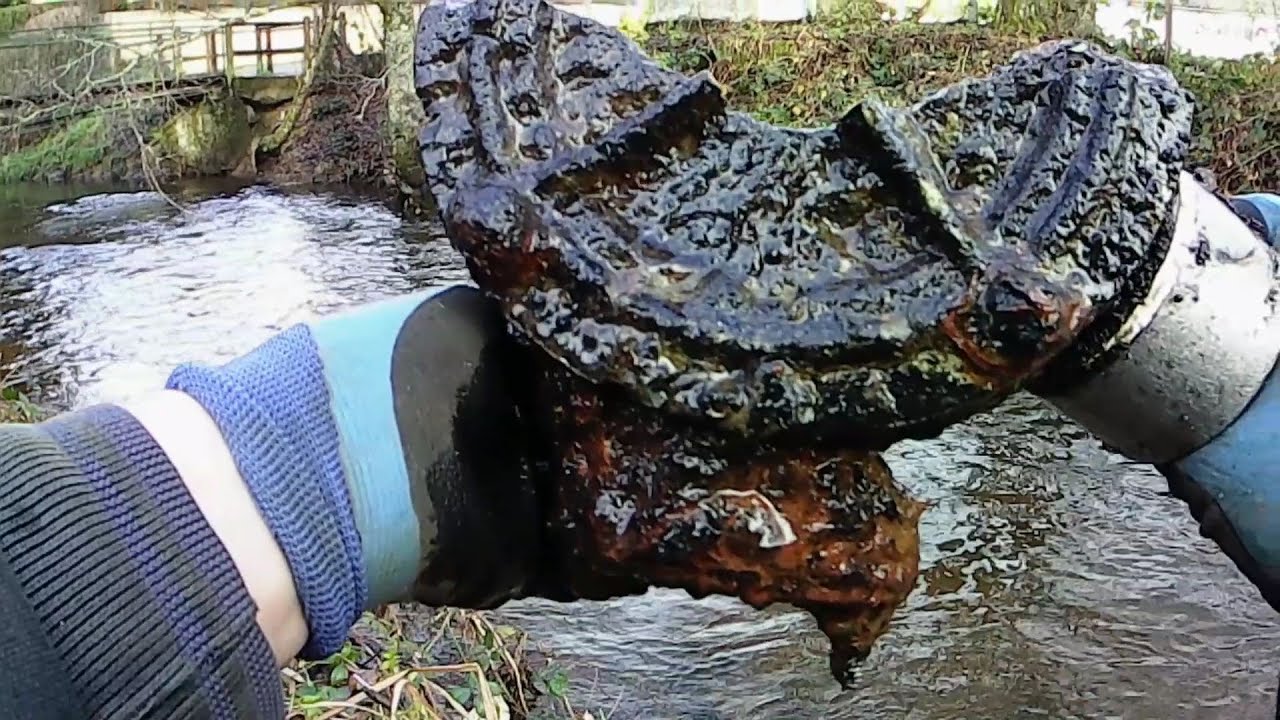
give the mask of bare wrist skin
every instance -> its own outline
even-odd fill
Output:
[[[294,658],[306,640],[307,629],[292,578],[284,556],[252,498],[215,423],[198,403],[184,393],[165,389],[124,404],[125,408],[145,427],[173,464],[194,501],[229,554],[257,607],[257,622],[272,649],[278,665],[283,665]]]

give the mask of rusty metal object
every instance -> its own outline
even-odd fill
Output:
[[[926,437],[1005,398],[1054,367],[1053,378],[1083,377],[1105,359],[1106,341],[1141,297],[1167,249],[1177,183],[1189,140],[1191,101],[1165,70],[1121,61],[1083,43],[1052,43],[1022,54],[988,77],[952,86],[900,111],[868,99],[827,129],[778,128],[728,110],[720,88],[706,75],[688,77],[660,68],[618,33],[535,0],[480,0],[429,7],[420,24],[416,82],[428,120],[420,138],[429,185],[450,235],[479,285],[502,302],[515,333],[549,358],[537,375],[545,398],[530,415],[549,426],[556,510],[579,568],[574,591],[588,597],[653,584],[738,595],[756,605],[783,600],[813,609],[845,660],[868,648],[915,581],[917,505],[896,488],[875,451],[907,437]],[[752,543],[752,512],[797,523],[829,523],[840,530],[798,533],[783,545]],[[822,561],[834,555],[850,574],[824,574]],[[848,491],[868,493],[856,502],[832,503],[832,493]],[[629,499],[635,512],[617,514],[611,504]],[[822,474],[832,467],[845,478],[833,486]]]
[[[660,412],[618,398],[546,361],[544,403],[553,433],[559,493],[558,524],[563,527],[564,580],[578,597],[601,599],[644,591],[650,585],[683,588],[695,597],[717,594],[736,596],[756,608],[783,601],[811,612],[833,642],[831,660],[834,676],[846,681],[854,661],[864,658],[916,582],[918,564],[917,522],[924,507],[897,487],[879,453],[852,450],[812,449],[745,441],[732,435],[691,431]]]

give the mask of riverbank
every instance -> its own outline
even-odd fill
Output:
[[[389,182],[391,172],[382,138],[386,115],[386,91],[379,57],[356,54],[335,42],[303,78],[239,78],[228,87],[149,88],[127,92],[104,92],[16,105],[8,117],[19,117],[0,132],[0,184],[27,182],[110,182],[155,183],[200,177],[225,176],[282,182],[327,184]]]
[[[343,649],[323,662],[295,663],[282,671],[282,681],[289,708],[289,717],[308,720],[335,718],[382,718],[390,714],[410,720],[591,720],[593,714],[573,708],[568,672],[531,649],[524,633],[513,626],[492,623],[485,613],[449,609],[431,610],[410,606],[391,606],[375,614],[367,614],[359,621]]]
[[[873,93],[896,105],[905,105],[940,87],[989,72],[1020,50],[1062,35],[1004,30],[962,24],[934,25],[876,23],[854,16],[823,23],[764,25],[742,25],[723,23],[675,24],[650,28],[642,40],[649,53],[666,64],[688,72],[707,69],[726,87],[730,104],[768,121],[784,125],[811,126],[829,123],[862,98]],[[1275,97],[1280,97],[1280,64],[1273,55],[1234,60],[1204,59],[1174,52],[1168,64],[1175,77],[1198,98],[1192,164],[1210,170],[1221,189],[1231,192],[1280,187],[1280,115],[1276,111]],[[1095,36],[1091,39],[1119,55],[1151,63],[1163,63],[1164,47],[1148,35],[1121,42]]]
[[[380,57],[357,55],[339,46],[332,68],[320,75],[301,97],[213,95],[193,105],[172,99],[108,98],[86,113],[36,132],[14,132],[0,142],[0,182],[113,179],[159,181],[210,175],[234,175],[284,183],[371,183],[413,194],[418,173],[397,173],[385,127],[388,95]],[[806,126],[828,123],[870,93],[902,105],[951,82],[988,72],[1019,50],[1055,35],[959,24],[884,23],[863,13],[841,13],[812,23],[669,23],[628,30],[654,58],[685,71],[709,69],[724,86],[733,106],[775,123]],[[1210,171],[1226,192],[1280,187],[1280,117],[1273,112],[1274,98],[1280,95],[1280,64],[1272,57],[1206,60],[1175,52],[1168,63],[1176,76],[1199,100],[1193,161]],[[1163,49],[1149,37],[1123,43],[1097,38],[1116,53],[1150,62],[1163,61]]]

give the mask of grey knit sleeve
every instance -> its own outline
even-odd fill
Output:
[[[280,718],[284,712],[278,676],[270,649],[255,620],[256,608],[228,554],[192,500],[172,465],[150,435],[124,409],[101,406],[69,414],[37,426],[0,426],[0,559],[11,571],[90,718]],[[0,706],[0,718],[14,715]]]

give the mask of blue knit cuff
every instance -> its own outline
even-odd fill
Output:
[[[282,550],[291,570],[310,634],[300,657],[319,660],[339,650],[364,606],[368,590],[362,562],[361,548],[341,461],[338,432],[330,408],[330,395],[316,347],[308,328],[300,324],[276,336],[253,351],[219,368],[185,365],[174,371],[166,386],[194,397],[215,420],[255,501]]]

